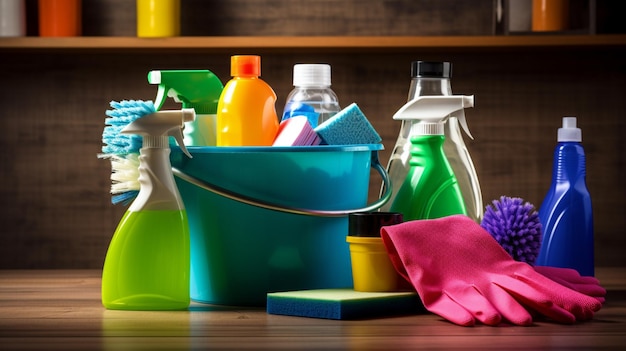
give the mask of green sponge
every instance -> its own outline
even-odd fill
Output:
[[[326,143],[330,145],[376,144],[382,141],[380,136],[375,130],[356,103],[353,103],[348,106],[315,128],[314,130],[322,139]]]
[[[311,290],[267,293],[267,313],[272,314],[331,319],[363,319],[381,316],[416,313],[423,309],[422,305],[417,294],[413,292],[361,292],[350,289],[319,289]]]

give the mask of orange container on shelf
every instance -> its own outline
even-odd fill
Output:
[[[81,0],[39,0],[39,34],[43,37],[63,37],[80,36],[82,33],[82,7]]]
[[[217,146],[271,146],[278,132],[279,123],[275,108],[276,94],[266,82],[259,78],[261,70],[260,65],[260,56],[252,55],[237,55],[231,57],[231,73],[232,79],[225,85],[218,102],[217,111]]]
[[[533,0],[532,15],[532,31],[558,31],[567,30],[569,25],[569,0]]]

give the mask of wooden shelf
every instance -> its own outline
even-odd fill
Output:
[[[60,51],[66,50],[93,51],[155,51],[172,50],[222,52],[237,49],[253,49],[261,51],[321,51],[325,52],[376,51],[447,49],[511,49],[520,48],[609,47],[626,47],[626,34],[615,35],[534,35],[490,36],[270,36],[177,37],[169,38],[105,37],[80,37],[48,38],[36,37],[0,38],[0,51],[45,51],[49,50]]]

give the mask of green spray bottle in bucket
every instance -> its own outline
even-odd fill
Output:
[[[194,121],[186,124],[184,131],[184,143],[188,146],[216,146],[216,122],[217,104],[223,88],[223,84],[215,74],[208,70],[153,70],[148,73],[148,80],[150,84],[158,85],[157,95],[155,101],[156,110],[161,109],[167,97],[171,97],[177,102],[182,103],[182,108],[194,108],[196,115]]]
[[[412,125],[411,138],[411,155],[409,172],[400,187],[398,193],[391,206],[391,211],[402,213],[405,220],[424,219],[433,219],[455,214],[468,214],[457,180],[443,149],[444,137],[444,124],[448,118],[468,107],[473,107],[474,96],[463,96],[451,95],[449,96],[424,96],[418,97],[408,102],[394,114],[393,118],[397,120],[415,120],[419,122]]]
[[[194,109],[184,109],[177,111],[159,111],[144,115],[125,126],[120,133],[143,135],[143,144],[140,150],[139,182],[141,186],[137,197],[122,218],[113,236],[106,255],[102,277],[102,302],[105,308],[123,310],[171,310],[186,309],[190,301],[190,238],[187,214],[173,176],[170,161],[169,136],[173,136],[180,146],[181,150],[191,157],[182,141],[182,128],[185,122],[191,122],[195,117]]]

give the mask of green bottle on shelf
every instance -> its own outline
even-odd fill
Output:
[[[456,177],[443,151],[444,135],[444,124],[447,119],[467,107],[473,107],[473,96],[421,96],[410,101],[397,111],[393,118],[397,120],[415,120],[410,134],[411,150],[410,169],[391,205],[391,211],[402,213],[405,220],[428,219],[439,218],[456,214],[468,214],[463,199]]]

